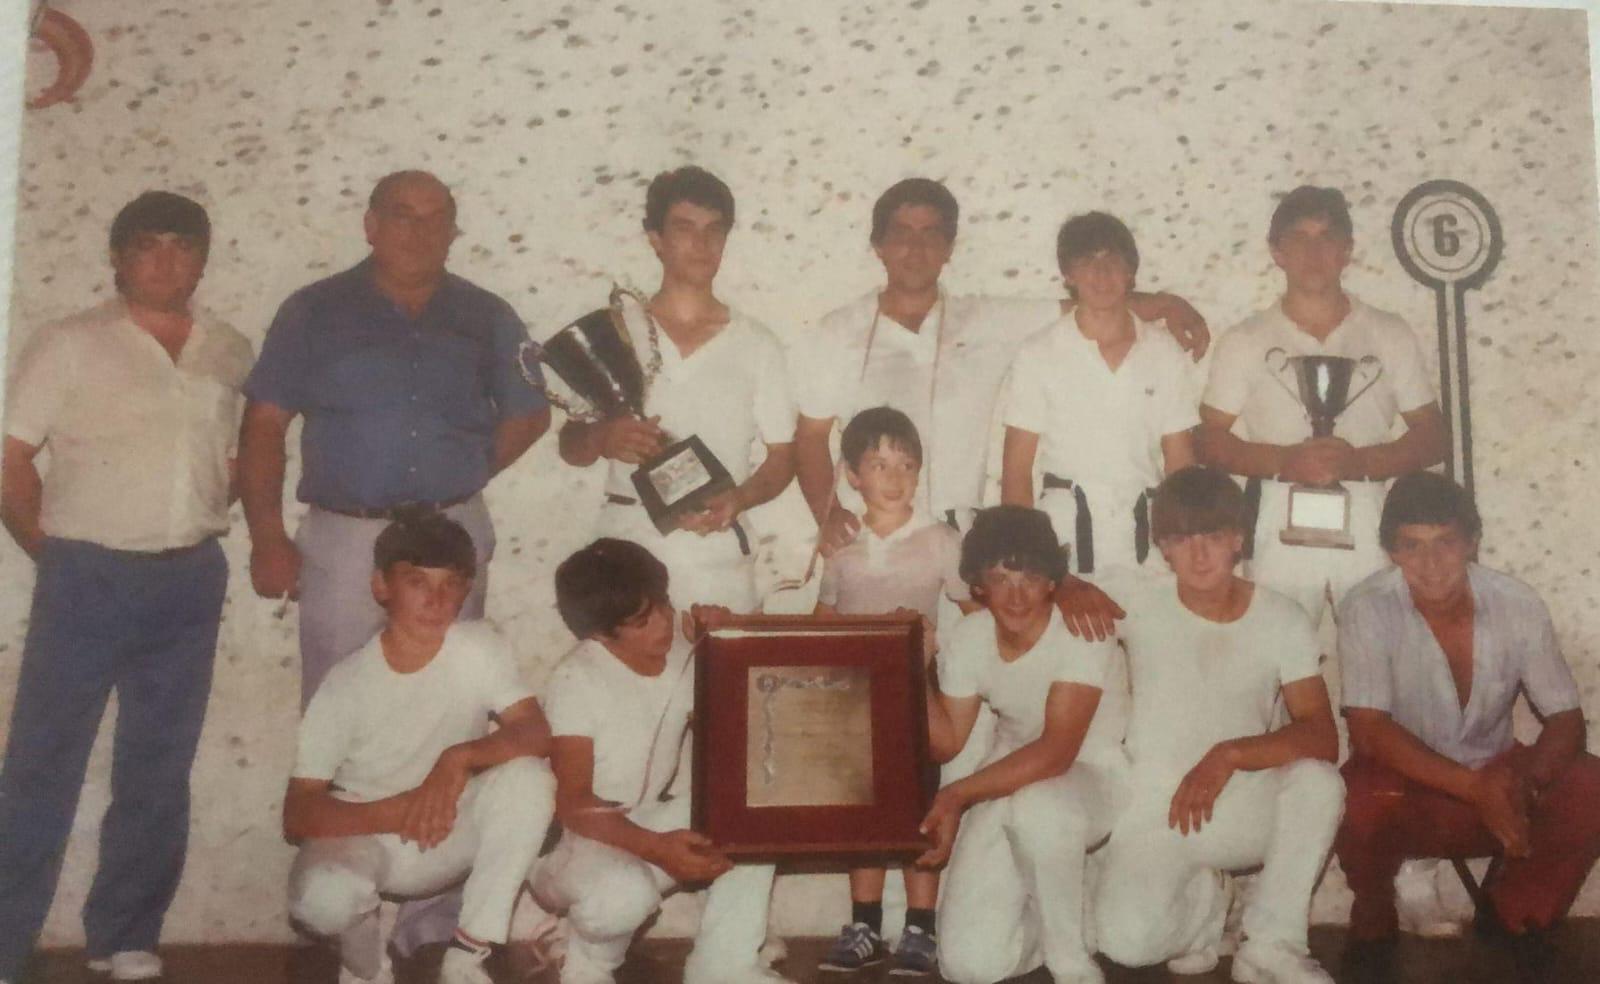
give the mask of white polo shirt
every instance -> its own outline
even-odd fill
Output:
[[[1467,706],[1461,707],[1447,659],[1434,634],[1415,607],[1402,571],[1395,566],[1376,573],[1351,590],[1338,610],[1343,707],[1383,711],[1434,751],[1468,767],[1477,767],[1512,746],[1512,708],[1520,689],[1544,717],[1581,706],[1576,682],[1559,649],[1548,610],[1534,589],[1513,577],[1472,563],[1467,574],[1474,601],[1473,673]]]
[[[816,419],[836,418],[841,429],[860,410],[884,404],[903,411],[917,427],[924,449],[924,467],[918,495],[930,515],[939,516],[951,509],[977,508],[981,503],[987,474],[990,432],[1002,382],[1022,341],[1059,316],[1059,301],[950,296],[941,290],[940,299],[916,333],[880,313],[876,290],[830,313],[796,346],[795,391],[800,413]]]
[[[880,536],[864,523],[858,537],[826,560],[819,586],[818,600],[844,614],[885,614],[902,607],[915,610],[937,625],[940,594],[954,602],[971,600],[970,588],[959,576],[961,535],[944,523],[915,516],[886,536]]]
[[[660,352],[661,372],[646,383],[645,414],[660,417],[660,425],[674,440],[698,435],[739,484],[746,480],[766,453],[761,445],[793,442],[796,418],[781,344],[764,326],[738,311],[730,311],[729,323],[685,358],[664,331],[656,330],[653,344],[647,316],[637,304],[623,307],[634,350],[648,373],[654,350]],[[630,478],[638,466],[612,460],[609,469],[607,492],[632,498],[638,496]]]
[[[1333,355],[1359,359],[1376,355],[1383,373],[1369,391],[1359,395],[1335,421],[1334,434],[1358,448],[1390,441],[1397,415],[1417,410],[1437,400],[1415,334],[1399,316],[1374,308],[1349,294],[1350,312],[1322,342],[1304,332],[1283,312],[1281,300],[1247,319],[1218,339],[1202,403],[1242,421],[1245,440],[1283,446],[1297,444],[1311,438],[1311,422],[1300,400],[1289,392],[1297,387],[1286,371],[1281,377],[1284,387],[1273,379],[1265,360],[1268,350],[1281,347],[1289,355]],[[1351,387],[1360,386],[1361,369]]]
[[[1164,475],[1161,438],[1188,430],[1198,423],[1197,397],[1189,358],[1165,329],[1134,317],[1135,341],[1116,370],[1109,369],[1096,342],[1083,335],[1071,312],[1024,343],[1013,365],[1002,418],[1005,424],[1040,436],[1037,468],[1084,486],[1093,515],[1123,519],[1141,492],[1158,484]]]
[[[254,359],[250,344],[241,334],[199,310],[194,313],[193,327],[176,363],[155,338],[132,322],[120,296],[77,315],[37,329],[20,352],[6,393],[6,435],[48,450],[48,466],[44,471],[40,524],[47,536],[87,541],[115,549],[151,552],[190,546],[228,529],[228,461],[233,457],[242,407],[240,389]]]

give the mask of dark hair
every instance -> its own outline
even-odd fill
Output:
[[[558,613],[571,632],[580,638],[609,634],[651,602],[668,602],[668,572],[664,564],[642,546],[631,541],[601,537],[568,557],[557,567],[554,578]]]
[[[985,570],[998,565],[1011,570],[1038,574],[1058,583],[1067,573],[1068,565],[1048,515],[1039,510],[1015,505],[1001,505],[979,511],[962,543],[959,572],[964,581],[971,585],[978,585]]]
[[[1111,251],[1121,256],[1129,266],[1131,274],[1136,274],[1140,263],[1139,253],[1132,233],[1122,221],[1105,212],[1092,211],[1069,218],[1060,228],[1057,237],[1056,254],[1059,268],[1064,275],[1069,264],[1079,259],[1090,257],[1103,251]]]
[[[470,579],[476,575],[476,553],[472,540],[462,525],[440,512],[419,509],[412,511],[403,511],[378,535],[373,548],[375,569],[387,573],[395,564],[408,563],[418,567],[451,569]]]
[[[368,208],[373,211],[380,211],[387,203],[387,199],[398,185],[415,181],[433,185],[442,191],[447,199],[451,218],[455,219],[457,207],[453,194],[448,186],[435,175],[427,171],[416,169],[408,169],[393,172],[382,177],[377,181],[369,195]]]
[[[858,470],[862,456],[885,441],[892,447],[905,452],[921,463],[924,454],[917,428],[906,414],[889,406],[877,406],[862,411],[854,416],[845,427],[841,436],[841,457],[852,470]]]
[[[1416,471],[1396,478],[1385,499],[1380,519],[1379,534],[1380,544],[1387,551],[1394,551],[1399,528],[1404,525],[1451,525],[1470,540],[1481,535],[1481,518],[1472,498],[1463,487],[1450,478],[1429,471]]]
[[[1212,467],[1193,465],[1181,469],[1167,476],[1156,489],[1151,504],[1151,537],[1158,542],[1168,537],[1229,531],[1245,532],[1245,503],[1242,491],[1227,473]]]
[[[1268,238],[1269,244],[1276,245],[1282,235],[1296,223],[1307,218],[1322,218],[1347,241],[1353,240],[1353,225],[1347,201],[1340,189],[1303,185],[1284,195],[1274,210],[1270,221]]]
[[[646,231],[659,233],[663,231],[667,214],[673,205],[685,201],[721,214],[729,228],[735,220],[735,206],[734,197],[728,185],[717,176],[699,166],[687,165],[655,176],[648,186],[643,226]]]
[[[171,233],[198,241],[203,251],[209,251],[210,223],[207,212],[200,204],[185,196],[165,191],[146,191],[124,206],[115,217],[110,229],[110,248],[113,253],[121,252],[140,233]]]
[[[914,177],[897,182],[882,193],[873,205],[870,241],[875,246],[882,242],[894,213],[902,206],[926,206],[935,209],[941,217],[941,227],[947,239],[953,242],[957,234],[959,218],[959,206],[957,200],[944,184],[933,179]]]

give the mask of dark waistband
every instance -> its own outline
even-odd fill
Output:
[[[409,502],[380,507],[338,507],[312,503],[313,508],[352,518],[369,519],[378,519],[392,521],[404,515],[413,515],[417,513],[436,513],[466,502],[479,494],[475,492],[447,500],[424,502]]]
[[[120,560],[137,561],[157,561],[178,559],[218,545],[219,534],[213,534],[191,545],[148,551],[111,547],[91,541],[60,537],[46,537],[44,543],[57,549],[88,551],[113,556]]]

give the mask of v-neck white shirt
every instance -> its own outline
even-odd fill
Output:
[[[20,353],[7,393],[6,434],[47,451],[40,522],[46,535],[91,542],[115,549],[152,552],[189,546],[228,529],[228,462],[233,456],[242,404],[241,387],[253,361],[250,344],[235,330],[197,311],[188,337],[175,362],[156,338],[133,323],[120,296],[70,318],[38,328]]]
[[[1576,682],[1558,647],[1548,609],[1531,586],[1500,572],[1473,563],[1467,570],[1474,603],[1473,677],[1466,707],[1461,705],[1445,653],[1413,602],[1401,569],[1392,567],[1376,573],[1351,590],[1338,610],[1338,636],[1344,707],[1383,711],[1434,751],[1461,764],[1476,768],[1513,744],[1512,709],[1519,690],[1525,690],[1534,707],[1545,716],[1581,706]]]
[[[1003,414],[1004,425],[1039,434],[1038,468],[1082,485],[1089,495],[1092,510],[1123,516],[1141,492],[1158,484],[1164,474],[1161,438],[1188,430],[1198,424],[1197,397],[1189,358],[1166,330],[1134,317],[1135,340],[1115,370],[1108,366],[1096,342],[1084,335],[1071,312],[1024,343],[1013,366]]]
[[[738,311],[730,310],[729,322],[685,357],[663,330],[656,330],[655,350],[660,351],[660,374],[646,381],[645,412],[660,417],[660,425],[674,440],[698,435],[739,484],[745,481],[767,452],[755,445],[792,443],[796,418],[780,343],[765,327]],[[648,319],[636,304],[623,307],[633,347],[648,374],[653,352]],[[638,495],[630,479],[637,465],[610,461],[607,491],[632,498]]]
[[[924,470],[918,493],[921,506],[933,516],[980,506],[988,470],[991,425],[1003,381],[1021,343],[1059,315],[1059,301],[956,296],[944,293],[916,332],[879,312],[879,292],[875,290],[825,316],[795,348],[795,391],[800,413],[815,419],[837,419],[840,430],[860,410],[884,404],[904,412],[917,427],[924,449]]]

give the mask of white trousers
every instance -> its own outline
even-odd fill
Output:
[[[1146,966],[1195,950],[1220,938],[1226,906],[1220,871],[1263,866],[1242,917],[1247,940],[1280,942],[1305,952],[1311,896],[1328,857],[1343,810],[1344,785],[1335,765],[1305,758],[1274,769],[1234,773],[1215,803],[1212,821],[1186,836],[1167,825],[1168,811],[1182,772],[1135,769],[1130,779],[1129,806],[1117,822],[1105,853],[1095,905],[1098,946],[1107,957],[1125,966]]]
[[[434,895],[465,879],[458,928],[482,941],[498,943],[506,941],[515,901],[538,858],[538,852],[554,812],[555,781],[547,761],[524,756],[490,769],[470,780],[459,801],[456,823],[444,841],[425,851],[393,834],[384,834],[310,840],[302,845],[290,872],[289,909],[293,919],[314,934],[335,937],[378,908],[381,896],[419,897]]]
[[[1287,524],[1290,484],[1264,479],[1254,542],[1254,554],[1249,567],[1251,579],[1290,597],[1302,605],[1314,625],[1319,624],[1330,600],[1335,607],[1352,587],[1390,562],[1378,542],[1378,528],[1386,485],[1379,482],[1344,482],[1350,498],[1350,531],[1356,546],[1351,550],[1282,544],[1280,534]]]
[[[534,899],[549,912],[565,912],[570,926],[566,963],[576,968],[613,972],[623,963],[629,944],[640,926],[658,909],[663,896],[678,886],[671,876],[662,869],[624,850],[565,831],[555,850],[542,863],[534,883]],[[771,864],[738,864],[710,884],[698,933],[686,967],[686,978],[698,967],[726,974],[732,969],[756,966],[758,950],[765,937],[774,868]],[[660,833],[689,826],[689,797],[676,797],[638,807],[628,815],[635,824]]]
[[[373,547],[378,536],[389,524],[387,520],[350,517],[313,507],[307,511],[296,532],[296,542],[301,554],[299,625],[302,682],[301,697],[302,711],[331,667],[370,640],[385,624],[386,614],[372,596],[371,579],[374,568]],[[488,579],[488,565],[495,549],[495,536],[489,514],[481,494],[446,510],[444,514],[464,526],[476,548],[477,572],[460,616],[464,620],[483,618]]]
[[[1122,778],[1114,765],[1078,761],[1064,774],[1029,785],[1004,798],[976,804],[964,814],[947,871],[937,919],[940,971],[953,984],[988,984],[1029,972],[1043,963],[1058,980],[1087,972],[1094,964],[1085,938],[1085,854],[1109,832]]]
[[[596,535],[630,540],[644,546],[667,567],[669,574],[669,592],[675,605],[684,611],[692,604],[721,605],[736,613],[752,613],[759,609],[754,577],[754,533],[745,526],[752,554],[744,554],[732,529],[704,536],[680,529],[664,536],[657,531],[640,504],[625,505],[608,502],[602,506],[596,524]]]

